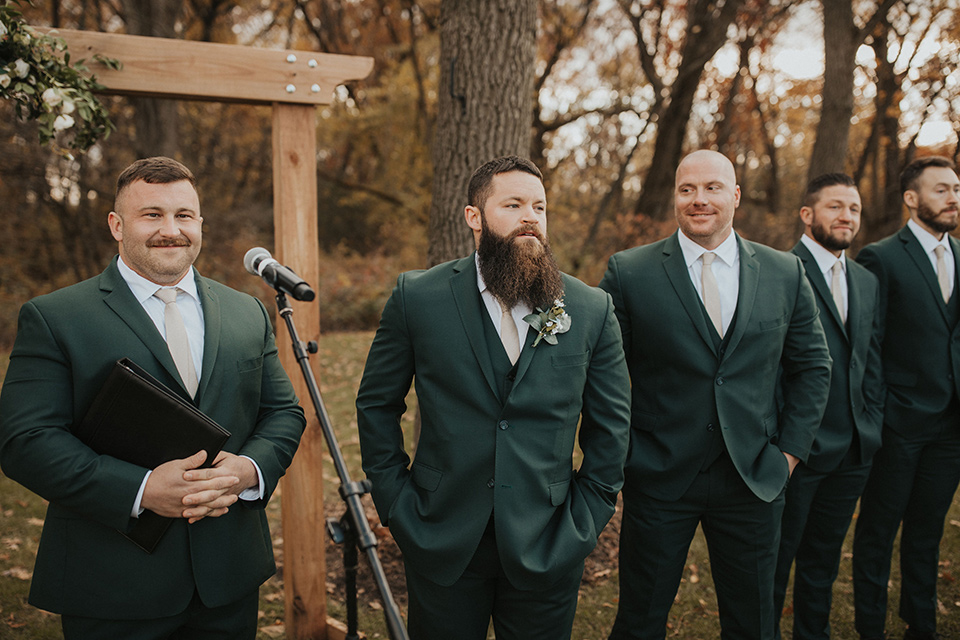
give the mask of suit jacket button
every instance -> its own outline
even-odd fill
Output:
[[[722,386],[724,383],[724,381],[722,377],[718,377],[716,381],[716,383],[718,386]]]
[[[506,430],[509,426],[508,422],[505,420],[501,420],[498,424],[499,429],[504,430]]]
[[[707,425],[707,431],[712,432],[716,429],[715,428],[714,424],[711,423]]]
[[[487,487],[492,489],[494,487],[495,483],[495,482],[494,478],[490,478],[487,483]]]
[[[857,365],[856,361],[851,361],[850,367],[852,368],[850,369],[854,369],[858,366]]]

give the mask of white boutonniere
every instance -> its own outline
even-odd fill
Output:
[[[570,315],[566,313],[564,302],[562,298],[555,300],[552,307],[545,311],[538,307],[535,312],[523,317],[524,321],[530,324],[539,333],[532,346],[536,347],[542,339],[549,344],[556,345],[558,341],[557,335],[567,332],[571,328],[572,320]]]

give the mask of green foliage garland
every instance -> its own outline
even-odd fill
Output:
[[[0,97],[13,101],[18,117],[23,120],[36,120],[39,125],[40,144],[52,143],[55,149],[66,154],[66,150],[58,143],[58,139],[65,140],[66,146],[79,152],[86,151],[101,138],[107,138],[114,127],[103,104],[91,92],[104,88],[93,76],[87,77],[88,71],[81,60],[71,66],[66,44],[54,31],[44,35],[25,23],[20,11],[12,5],[20,0],[2,0],[0,7]],[[96,55],[94,59],[112,68],[119,68],[119,62]]]

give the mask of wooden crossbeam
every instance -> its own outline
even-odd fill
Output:
[[[373,70],[373,58],[292,50],[277,50],[213,43],[63,29],[57,29],[54,34],[66,41],[72,60],[84,59],[94,75],[113,94],[181,99],[193,99],[260,104],[287,103],[320,105],[331,103],[335,86],[350,80],[363,79]],[[93,61],[95,53],[121,61],[122,69],[114,70]]]

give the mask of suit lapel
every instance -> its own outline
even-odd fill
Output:
[[[849,268],[849,256],[848,258],[848,271],[847,275],[848,289],[848,327],[849,335],[848,339],[852,350],[855,350],[858,343],[864,338],[869,340],[870,335],[870,331],[861,331],[859,325],[861,313],[860,306],[863,304],[861,287],[866,287],[867,283],[862,282],[861,274],[854,272],[857,270]],[[872,316],[869,320],[869,326],[872,327],[873,319]]]
[[[100,288],[104,295],[104,301],[130,328],[133,333],[145,344],[161,365],[175,380],[180,380],[178,371],[166,343],[154,324],[132,293],[120,274],[116,264],[116,257],[113,263],[105,270],[100,279]]]
[[[483,315],[488,313],[482,303],[477,284],[477,273],[474,255],[472,254],[456,263],[454,273],[450,280],[451,289],[464,330],[485,380],[495,395],[500,397],[484,336],[484,330],[482,325]],[[521,352],[521,360],[523,356],[524,348]]]
[[[754,308],[759,279],[761,265],[756,258],[754,249],[737,235],[735,236],[739,246],[740,274],[737,308],[733,332],[730,337],[725,353],[727,357],[735,350],[745,332]]]
[[[910,228],[905,226],[899,233],[900,238],[908,255],[909,255],[937,302],[937,306],[944,321],[949,323],[946,306],[943,302],[942,295],[936,278],[936,274],[922,246]]]
[[[204,278],[196,273],[196,283],[203,313],[204,327],[204,344],[200,383],[195,397],[201,398],[212,376],[219,350],[222,314],[219,299]]]
[[[663,267],[680,301],[704,342],[713,353],[717,353],[716,346],[708,328],[702,306],[690,277],[678,239],[677,232],[663,246]]]
[[[542,350],[542,347],[547,344],[541,341],[539,347],[534,349],[532,345],[536,337],[536,332],[532,331],[532,327],[528,325],[527,331],[521,335],[521,339],[524,340],[524,345],[521,351],[517,364],[517,368],[516,377],[512,387],[515,388],[519,383],[529,368],[538,348]],[[569,309],[569,300],[567,303],[568,312],[573,318],[574,312]],[[571,331],[573,329],[571,324]]]
[[[821,300],[821,308],[829,309],[829,314],[840,329],[843,335],[847,337],[847,328],[841,317],[829,288],[818,263],[810,251],[802,242],[798,242],[793,249],[792,252],[799,257],[803,263],[808,281],[812,284],[814,290]],[[853,293],[848,272],[848,317],[852,317],[853,303]]]

